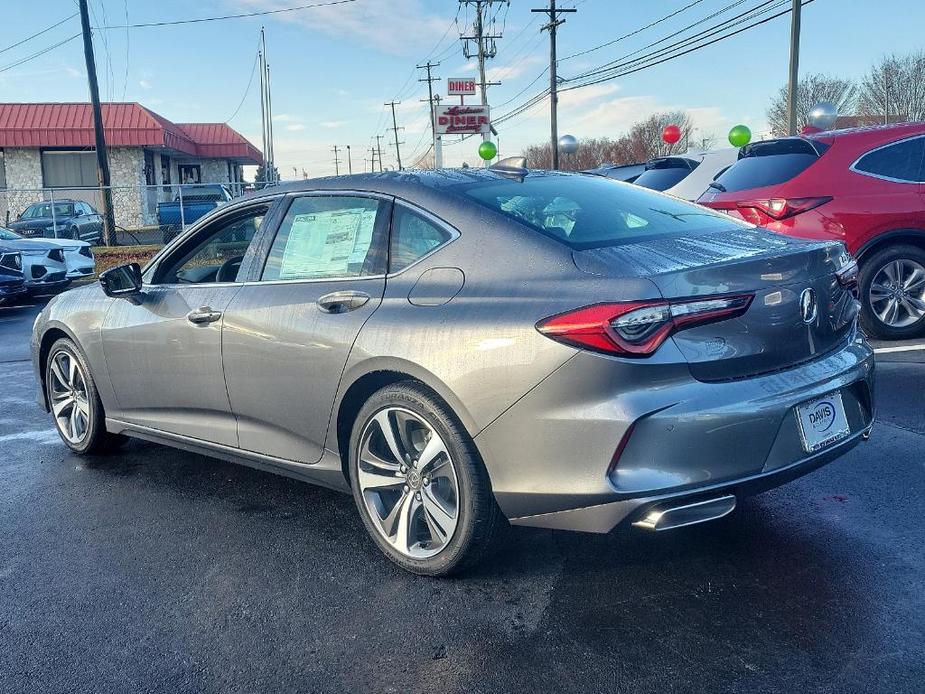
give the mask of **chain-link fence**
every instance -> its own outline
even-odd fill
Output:
[[[114,245],[161,245],[212,210],[243,194],[246,187],[240,182],[148,185],[140,186],[114,186],[110,187],[116,230]],[[103,244],[102,223],[102,189],[95,188],[0,189],[0,224],[30,238],[77,238],[98,246]]]

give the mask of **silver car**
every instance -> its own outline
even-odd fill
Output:
[[[391,173],[332,178],[275,187],[212,212],[165,248],[142,271],[136,264],[108,270],[97,283],[55,297],[36,320],[32,346],[41,404],[49,409],[64,442],[77,453],[100,454],[132,436],[253,466],[351,493],[369,534],[388,558],[412,572],[438,576],[461,570],[483,557],[507,523],[604,533],[627,525],[657,531],[726,516],[741,497],[781,484],[829,462],[868,436],[873,421],[873,353],[857,329],[856,267],[840,243],[800,242],[643,188],[599,177],[530,171],[508,164],[499,169]]]

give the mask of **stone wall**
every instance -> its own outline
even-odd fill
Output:
[[[0,225],[8,220],[16,219],[30,204],[43,200],[44,196],[41,190],[43,185],[40,154],[38,149],[4,149],[3,161],[6,175],[6,190],[0,191]]]
[[[116,226],[133,228],[157,222],[146,208],[146,197],[144,163],[144,151],[140,148],[110,148],[109,157],[112,186],[113,207]]]

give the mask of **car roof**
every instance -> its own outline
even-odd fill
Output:
[[[280,183],[249,193],[243,196],[251,200],[285,194],[326,190],[343,191],[373,192],[404,197],[419,194],[427,197],[444,194],[454,188],[472,184],[498,182],[520,178],[508,172],[479,168],[462,168],[458,169],[441,169],[392,171],[325,177]],[[531,179],[560,176],[579,176],[579,173],[528,169],[522,177]]]

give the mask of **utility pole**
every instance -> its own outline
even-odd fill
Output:
[[[477,58],[479,69],[479,80],[481,104],[487,106],[487,87],[500,85],[500,82],[487,82],[485,60],[496,57],[497,51],[496,39],[502,38],[502,34],[485,34],[485,18],[486,10],[490,11],[492,5],[502,3],[508,0],[459,0],[460,3],[467,6],[471,5],[475,6],[474,34],[460,37],[464,42],[464,54],[467,59]],[[475,42],[475,51],[471,49],[470,42]]]
[[[376,146],[378,162],[379,162],[379,171],[382,172],[383,170],[383,163],[381,145],[381,139],[385,136],[381,135],[376,135],[375,137],[377,142]]]
[[[424,65],[417,65],[417,69],[426,69],[427,77],[417,81],[422,82],[427,82],[428,86],[428,97],[427,101],[429,105],[431,125],[432,127],[432,145],[435,156],[435,169],[443,162],[437,163],[437,143],[436,122],[434,109],[435,103],[439,103],[439,95],[435,98],[433,92],[433,82],[437,81],[441,78],[432,76],[432,68],[439,66],[440,62],[434,63],[428,62]]]
[[[270,67],[268,63],[266,68],[267,102],[267,107],[269,135],[269,148],[271,165],[270,169],[271,182],[278,182],[278,178],[275,163],[274,137],[272,111],[272,102],[270,82]]]
[[[265,80],[265,68],[262,48],[258,53],[258,57],[260,76],[261,117],[262,133],[262,148],[264,172],[264,182],[268,182],[268,171],[269,163],[267,141],[267,122],[265,93],[266,89]]]
[[[797,119],[798,84],[798,75],[801,25],[801,14],[802,0],[792,0],[791,35],[788,95],[788,130],[790,135],[796,135],[798,126]]]
[[[338,146],[334,145],[332,149],[334,156],[335,171],[335,175],[339,176],[339,165],[340,161],[338,157]]]
[[[351,147],[349,144],[345,147],[347,148],[348,164],[348,174],[352,175],[352,164],[351,151]]]
[[[398,133],[400,129],[397,125],[395,110],[395,106],[401,103],[394,100],[383,105],[391,106],[393,124],[393,128],[389,129],[394,132],[394,141],[396,152],[397,163],[399,172],[403,170],[401,159],[399,137]],[[380,158],[380,169],[382,164]]]
[[[549,0],[549,7],[532,9],[531,12],[547,13],[550,22],[542,27],[541,31],[548,30],[550,37],[550,101],[552,170],[559,170],[557,108],[558,104],[557,51],[557,27],[565,22],[565,18],[560,20],[559,15],[563,13],[573,13],[577,11],[575,8],[557,9],[555,0]]]
[[[270,74],[266,48],[265,31],[261,26],[260,37],[260,48],[258,52],[258,61],[260,65],[260,70],[262,135],[264,162],[264,182],[269,183],[276,182],[275,162],[273,136],[272,111],[272,105],[270,85]]]
[[[115,241],[115,225],[113,211],[110,172],[101,106],[99,98],[99,92],[90,25],[88,5],[87,0],[79,0],[84,49],[93,116],[98,180],[102,195],[103,221],[103,238],[105,246],[112,246]]]

